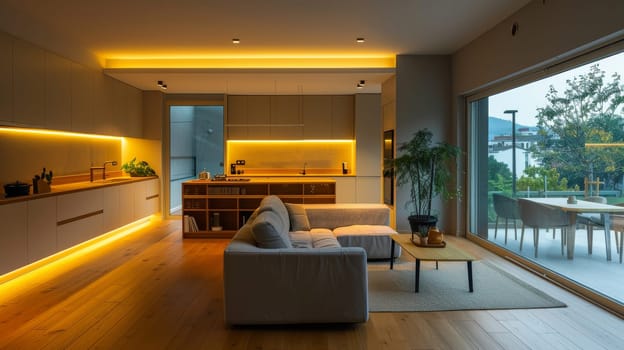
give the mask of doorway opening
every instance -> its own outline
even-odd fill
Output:
[[[223,128],[224,110],[223,106],[207,105],[176,105],[169,108],[170,129],[169,186],[170,194],[169,215],[180,215],[182,207],[181,196],[181,184],[186,181],[197,178],[200,171],[208,171],[212,176],[223,173],[223,158],[224,152],[223,147],[224,141]]]

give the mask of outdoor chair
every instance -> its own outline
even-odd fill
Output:
[[[604,230],[604,214],[594,213],[582,213],[577,215],[577,224],[585,225],[587,231],[588,249],[588,254],[592,254],[593,248],[593,232],[595,227],[602,227]],[[593,196],[589,197],[585,197],[583,200],[596,203],[605,204],[607,203],[607,198],[600,196]],[[605,232],[605,241],[610,239],[610,233]],[[606,248],[606,241],[605,246]]]
[[[514,227],[515,238],[517,241],[517,222],[520,218],[520,215],[517,200],[513,198],[497,193],[493,193],[493,204],[496,215],[495,229],[494,238],[498,237],[497,236],[497,232],[498,228],[499,218],[504,218],[505,222],[505,238],[504,243],[507,244],[508,230],[508,222],[510,219],[513,221]]]
[[[619,254],[619,262],[622,263],[623,259],[623,245],[624,219],[624,215],[616,214],[611,214],[611,229],[614,231],[615,239],[616,250]],[[618,203],[617,206],[624,206],[624,203]]]
[[[525,225],[533,228],[534,254],[535,258],[538,258],[539,233],[540,228],[562,228],[561,243],[561,254],[564,255],[564,244],[566,237],[566,229],[570,222],[568,214],[557,208],[542,204],[537,203],[526,199],[519,199],[518,201],[520,217],[523,223],[520,242],[520,251],[522,251]]]

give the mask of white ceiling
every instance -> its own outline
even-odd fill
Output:
[[[530,0],[265,0],[118,0],[96,1],[74,0],[1,0],[0,5],[0,29],[81,63],[105,69],[106,59],[228,58],[349,57],[393,57],[398,54],[451,54],[527,4]],[[156,80],[165,80],[171,93],[296,94],[380,92],[382,82],[392,74],[392,69],[272,69],[118,69],[106,70],[107,74],[144,90],[156,90]],[[366,86],[358,91],[356,83],[366,79]],[[360,36],[367,41],[361,45],[354,41]],[[240,38],[241,44],[232,44],[232,38]]]

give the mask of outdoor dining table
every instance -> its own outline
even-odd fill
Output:
[[[567,252],[567,259],[574,259],[574,252],[577,214],[582,213],[595,213],[604,214],[604,224],[607,260],[611,261],[611,251],[610,234],[611,224],[610,213],[624,213],[624,207],[579,200],[574,203],[568,203],[568,198],[524,198],[534,202],[558,208],[569,214],[570,219],[570,223],[568,227],[566,236]]]

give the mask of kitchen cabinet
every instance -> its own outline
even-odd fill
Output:
[[[382,178],[377,176],[358,176],[357,179],[356,194],[357,192],[357,202],[362,203],[382,203]]]
[[[228,139],[270,139],[274,140],[287,139],[354,139],[354,97],[350,95],[317,95],[251,96],[234,96],[228,96],[227,121],[226,126]]]
[[[331,101],[332,97],[327,95],[307,95],[302,97],[302,116],[304,127],[304,139],[331,139],[331,126],[332,110]]]
[[[141,91],[142,107],[142,138],[152,140],[159,140],[160,142],[163,128],[162,121],[164,120],[165,96],[162,92],[158,91]]]
[[[119,186],[119,219],[121,222],[121,226],[129,223],[135,221],[138,215],[135,216],[135,203],[134,205],[135,197],[135,184],[126,184]]]
[[[336,203],[380,203],[382,200],[381,194],[382,178],[378,176],[351,176],[349,177],[334,177],[336,184]]]
[[[270,96],[270,104],[271,108],[270,115],[270,120],[271,124],[286,125],[297,125],[302,124],[301,113],[301,102],[302,96],[292,95],[280,95],[276,96]]]
[[[228,181],[210,181],[194,180],[183,183],[182,188],[183,218],[183,238],[231,238],[245,223],[264,197],[268,195],[277,195],[286,203],[336,203],[336,184],[334,180],[325,180],[319,179],[314,181],[260,180],[253,180],[248,182]],[[196,230],[192,227],[196,224]]]
[[[157,212],[160,206],[159,187],[159,179],[152,179],[147,181],[138,182],[134,184],[134,206],[135,220],[148,216]]]
[[[0,221],[2,224],[2,234],[0,234],[0,275],[9,272],[27,264],[28,263],[27,250],[27,202],[19,202],[0,206]]]
[[[247,123],[251,126],[258,124],[268,126],[271,121],[271,101],[270,96],[247,96],[246,102],[247,106],[246,110],[247,112]]]
[[[72,106],[71,91],[71,61],[68,60],[52,53],[45,52],[45,116],[46,126],[48,129],[69,131],[71,128],[71,110]]]
[[[13,105],[14,121],[22,125],[41,128],[45,127],[45,51],[33,45],[21,40],[16,39],[13,43]]]
[[[13,121],[13,43],[13,39],[11,36],[0,31],[0,120],[9,122]]]
[[[141,91],[135,88],[116,80],[113,80],[113,116],[114,124],[120,131],[119,133],[124,136],[133,137],[142,137],[142,95]]]
[[[336,203],[357,203],[356,181],[356,177],[350,176],[348,177],[333,177],[336,182]]]
[[[282,95],[284,96],[271,96],[270,139],[286,140],[291,139],[303,139],[303,125],[301,111],[301,96]]]
[[[59,250],[63,250],[90,239],[102,233],[103,221],[103,202],[102,189],[93,189],[95,190],[83,191],[57,196],[57,246]]]
[[[122,136],[122,128],[123,122],[114,114],[114,92],[115,84],[113,79],[103,74],[96,74],[94,77],[94,110],[93,117],[94,129],[98,134],[102,134],[114,136]]]
[[[95,133],[93,120],[94,82],[94,72],[85,67],[72,62],[70,74],[71,88],[71,115],[72,131],[86,133]]]
[[[227,123],[227,129],[228,138],[233,139],[270,139],[270,131],[271,103],[270,96],[228,96]]]
[[[382,122],[380,118],[381,113],[380,94],[358,94],[355,99],[355,137],[357,141],[356,145],[357,163],[356,165],[358,176],[381,176],[382,162]]]
[[[351,95],[340,95],[338,96],[332,96],[331,103],[331,139],[354,139],[354,97]]]
[[[247,125],[247,111],[246,96],[231,95],[227,97],[227,125]]]
[[[108,232],[126,224],[122,220],[122,216],[120,210],[121,206],[120,199],[120,192],[123,186],[110,186],[102,189],[101,194],[102,192],[102,232]],[[128,222],[132,221],[130,217]]]
[[[160,185],[158,178],[148,178],[125,183],[86,189],[68,193],[50,193],[26,199],[22,197],[13,203],[0,203],[0,219],[3,225],[2,234],[0,234],[0,274],[6,273],[59,252],[128,224],[159,211],[160,205]]]
[[[123,127],[122,131],[124,136],[141,138],[143,133],[142,124],[142,93],[140,90],[119,81],[114,80],[115,85],[120,86],[125,98],[125,110],[123,114],[117,116],[116,125]]]
[[[57,197],[46,197],[27,202],[28,210],[28,228],[27,232],[28,250],[28,263],[34,262],[58,252],[57,243]]]
[[[354,98],[350,95],[337,95],[335,96],[303,96],[303,103],[302,110],[304,129],[304,138],[309,139],[354,139]]]

